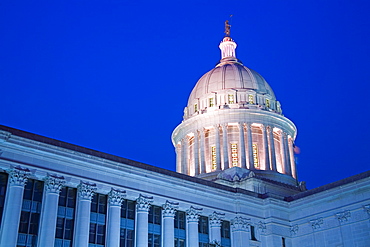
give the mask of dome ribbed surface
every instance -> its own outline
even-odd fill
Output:
[[[270,95],[275,100],[275,95],[271,88],[265,80],[260,74],[253,70],[246,67],[239,63],[223,63],[225,64],[220,64],[216,67],[202,76],[198,81],[196,85],[193,89],[188,100],[188,104],[191,104],[192,101],[198,98],[202,98],[208,94],[218,92],[224,90],[231,89],[238,90],[242,89],[249,90],[253,90],[260,94],[266,94]]]

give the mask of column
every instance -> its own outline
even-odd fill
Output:
[[[188,145],[188,137],[186,136],[181,140],[182,154],[181,161],[182,173],[188,175]]]
[[[194,137],[193,154],[195,175],[199,175],[199,168],[200,170],[199,163],[199,144],[198,131],[195,131],[194,136]]]
[[[270,163],[270,157],[269,150],[268,139],[266,125],[262,125],[262,129],[263,141],[265,157],[265,170],[271,170]]]
[[[74,232],[74,236],[73,247],[88,247],[89,238],[90,218],[91,204],[91,200],[96,190],[96,184],[81,181],[77,188],[77,196],[76,215]]]
[[[222,124],[223,141],[223,155],[224,161],[223,159],[224,166],[224,170],[230,168],[229,157],[229,146],[227,132],[227,124]]]
[[[166,201],[166,202],[163,206],[162,214],[163,218],[163,246],[166,247],[174,247],[174,221],[175,213],[178,208],[179,203],[172,202],[168,201]]]
[[[182,151],[181,153],[182,148],[181,144],[177,144],[176,147],[176,172],[181,173],[182,171]]]
[[[44,187],[44,191],[40,221],[39,231],[38,242],[37,246],[54,246],[57,216],[58,209],[59,195],[63,185],[65,184],[64,177],[55,175],[49,175],[45,180]]]
[[[203,209],[198,208],[194,208],[192,205],[189,210],[186,211],[187,215],[186,216],[187,226],[186,233],[187,247],[195,247],[199,245],[198,225],[199,219],[199,215],[202,210]]]
[[[149,209],[151,205],[153,202],[153,197],[145,196],[140,194],[139,198],[136,201],[136,219],[135,224],[136,222],[135,232],[136,238],[135,236],[136,247],[147,247],[148,245],[148,217]]]
[[[294,152],[293,143],[293,139],[292,137],[288,137],[289,150],[291,166],[292,175],[296,180],[297,178],[297,173],[295,161]]]
[[[288,175],[292,175],[291,171],[290,160],[289,153],[288,140],[287,135],[284,131],[283,136],[284,151],[285,161],[285,173]]]
[[[235,217],[231,222],[232,239],[232,243],[231,246],[236,247],[248,247],[249,245],[249,241],[250,237],[248,235],[250,223],[250,219],[248,219],[238,216],[240,217]]]
[[[203,127],[200,131],[200,174],[205,173],[206,173],[205,155],[205,130]]]
[[[246,161],[246,150],[245,146],[244,129],[244,123],[240,122],[238,123],[239,131],[239,142],[240,162],[241,168],[247,168]]]
[[[267,130],[269,138],[269,146],[271,157],[270,155],[271,160],[271,164],[272,168],[273,171],[277,171],[276,162],[276,155],[274,139],[273,132],[273,128],[269,126],[267,126]]]
[[[284,174],[287,174],[286,161],[286,154],[284,138],[284,132],[282,131],[280,131],[280,141],[281,153],[282,169]]]
[[[216,170],[219,171],[221,170],[221,160],[220,153],[221,155],[220,148],[220,133],[219,126],[217,125],[215,126],[214,127],[215,132],[216,146]]]
[[[252,135],[251,124],[249,123],[246,124],[247,130],[248,146],[248,150],[249,168],[250,170],[254,170],[255,169],[254,165],[253,150],[253,144]]]
[[[210,230],[210,239],[211,243],[216,245],[217,246],[221,246],[221,224],[223,217],[224,219],[224,214],[222,213],[214,212],[209,216]]]
[[[23,196],[24,191],[24,187],[28,179],[30,172],[27,168],[15,167],[8,171],[7,172],[9,173],[8,182],[4,206],[2,223],[0,233],[0,246],[5,247],[12,247],[16,246],[17,242],[18,230],[20,218]]]
[[[119,190],[117,189],[111,188],[111,190],[108,194],[108,199],[107,222],[107,231],[106,246],[109,247],[116,247],[120,245],[120,232],[121,210],[121,206],[126,196],[126,191]]]

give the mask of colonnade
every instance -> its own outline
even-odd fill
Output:
[[[292,137],[282,130],[269,125],[246,123],[240,122],[236,124],[226,124],[216,125],[206,129],[202,128],[186,135],[176,146],[177,160],[177,171],[189,175],[197,175],[214,171],[224,170],[229,168],[233,165],[231,154],[231,145],[230,136],[238,145],[238,166],[242,168],[253,170],[257,169],[262,170],[272,170],[292,176],[296,179],[296,173],[293,146],[294,141]],[[262,135],[262,139],[257,140],[254,134],[253,128],[260,128]],[[206,132],[213,132],[214,138],[205,142]],[[234,131],[230,132],[230,126],[238,126],[238,134]],[[263,148],[257,151],[257,149],[254,145],[258,147],[262,146]],[[217,163],[212,165],[212,157]],[[214,154],[211,149],[212,145],[215,149]],[[274,132],[277,137],[274,137]]]
[[[0,246],[5,247],[13,247],[17,245],[19,222],[20,215],[21,215],[24,187],[30,175],[30,170],[17,167],[8,171],[9,175],[8,183],[0,234]],[[41,213],[40,217],[37,246],[54,246],[59,196],[61,189],[65,184],[64,178],[54,175],[48,175],[45,179]],[[92,183],[81,181],[77,188],[77,199],[75,217],[75,222],[73,244],[74,247],[87,247],[89,244],[89,231],[90,223],[91,201],[97,189],[97,185]],[[115,247],[119,246],[120,234],[121,205],[126,197],[126,192],[121,190],[112,188],[108,195],[106,230],[106,247]],[[135,234],[135,247],[148,247],[148,216],[150,207],[153,202],[153,197],[140,194],[136,201]],[[162,206],[162,243],[164,247],[174,247],[174,222],[175,214],[179,207],[179,203],[167,201]],[[198,246],[198,222],[202,209],[191,206],[186,212],[186,241],[188,247]],[[209,217],[209,239],[211,243],[221,243],[221,223],[224,218],[224,214],[214,211]],[[237,217],[231,221],[232,239],[239,239],[240,234],[248,231],[249,222],[241,224]],[[243,246],[248,239],[234,241],[233,247]]]

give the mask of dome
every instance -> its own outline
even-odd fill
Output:
[[[217,92],[221,92],[227,90],[242,91],[253,90],[258,94],[270,96],[271,99],[276,100],[275,95],[271,88],[264,78],[260,74],[253,70],[244,66],[239,62],[235,60],[227,61],[222,61],[221,59],[221,63],[211,70],[202,76],[198,81],[196,85],[193,89],[189,97],[188,106],[193,104],[194,100],[199,99],[209,94]]]
[[[189,97],[187,106],[184,111],[184,120],[194,116],[219,109],[231,109],[240,108],[264,110],[282,114],[280,103],[276,99],[274,92],[264,78],[257,72],[243,65],[241,61],[237,59],[235,53],[236,43],[229,37],[225,37],[222,41],[219,46],[221,50],[221,59],[215,67],[200,78],[193,89]]]

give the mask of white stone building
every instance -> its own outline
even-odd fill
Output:
[[[200,79],[191,93],[184,115],[184,121],[174,130],[172,138],[177,154],[177,172],[170,171],[4,126],[0,126],[0,247],[26,246],[89,247],[109,246],[114,247],[173,247],[222,246],[227,247],[264,246],[370,246],[370,171],[311,190],[306,190],[304,184],[298,181],[294,157],[295,125],[282,115],[281,107],[270,87],[261,75],[243,65],[235,56],[236,43],[227,34],[220,44],[222,58],[219,64]]]

